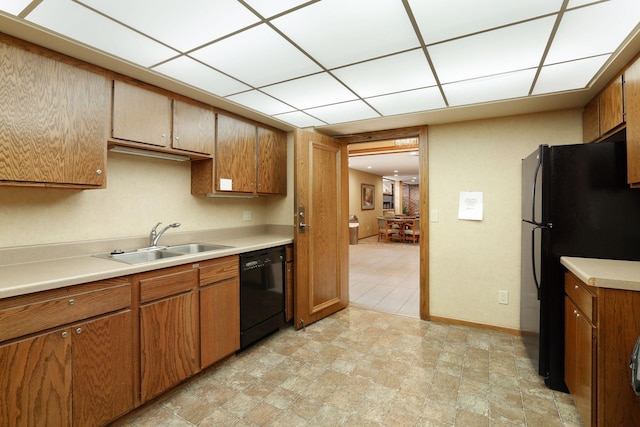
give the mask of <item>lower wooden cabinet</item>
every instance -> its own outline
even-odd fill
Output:
[[[140,287],[140,392],[141,402],[145,402],[167,390],[197,372],[199,368],[198,343],[197,300],[198,270],[188,265],[141,274],[138,279]]]
[[[631,371],[629,367],[630,356],[640,332],[640,292],[588,286],[569,271],[565,276],[565,380],[584,426],[640,426],[640,400],[631,388]]]

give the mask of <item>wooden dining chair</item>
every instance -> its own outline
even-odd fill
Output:
[[[403,236],[404,241],[410,241],[414,244],[419,241],[420,233],[420,219],[414,219],[412,220],[407,220],[404,225],[404,229]]]
[[[400,229],[396,227],[395,229],[393,226],[393,222],[383,217],[377,217],[378,225],[378,242],[382,237],[386,243],[386,241],[396,239],[401,240],[401,236]]]

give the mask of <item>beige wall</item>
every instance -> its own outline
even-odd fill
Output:
[[[428,133],[430,210],[438,210],[439,222],[430,222],[430,311],[432,315],[517,329],[519,325],[521,202],[521,159],[534,151],[539,144],[557,145],[582,142],[581,109],[451,124],[429,126]],[[484,221],[463,221],[457,219],[459,191],[482,191],[484,195]],[[509,291],[509,305],[498,304],[498,290]]]
[[[288,185],[287,196],[274,196],[251,199],[209,198],[192,196],[190,192],[190,163],[145,158],[137,156],[108,153],[107,190],[69,190],[11,187],[0,187],[0,247],[6,247],[146,235],[157,221],[165,223],[181,222],[180,232],[264,224],[293,225],[293,148],[291,134],[288,139]],[[246,209],[251,211],[252,221],[243,221],[243,213]]]
[[[349,215],[357,215],[359,222],[358,238],[360,239],[377,234],[377,216],[382,216],[382,177],[353,169],[349,169]],[[371,210],[361,210],[361,184],[370,184],[375,186],[375,200],[374,198],[375,209]]]

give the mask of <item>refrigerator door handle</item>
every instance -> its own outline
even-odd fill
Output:
[[[535,231],[539,229],[548,229],[552,228],[552,223],[546,224],[539,224],[531,223],[535,226],[531,228],[531,255],[532,269],[534,281],[537,289],[537,297],[540,301],[540,282],[536,270],[536,259],[535,236]],[[530,223],[532,222],[526,221],[524,221]]]
[[[531,206],[532,210],[531,215],[531,219],[535,224],[536,220],[535,214],[536,212],[536,196],[537,192],[538,178],[542,164],[542,146],[540,146],[539,151],[537,157],[537,162],[533,178],[533,184],[531,194],[532,199]]]

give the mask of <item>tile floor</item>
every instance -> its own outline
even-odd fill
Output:
[[[349,246],[350,303],[362,307],[419,318],[419,244],[392,242],[377,242],[377,235],[359,240],[358,244]]]
[[[119,424],[130,426],[467,426],[580,426],[578,417],[569,395],[548,390],[533,368],[518,337],[499,332],[427,322],[418,319],[351,306],[309,326],[303,331],[294,331],[292,327],[284,328],[194,379],[177,391]]]

